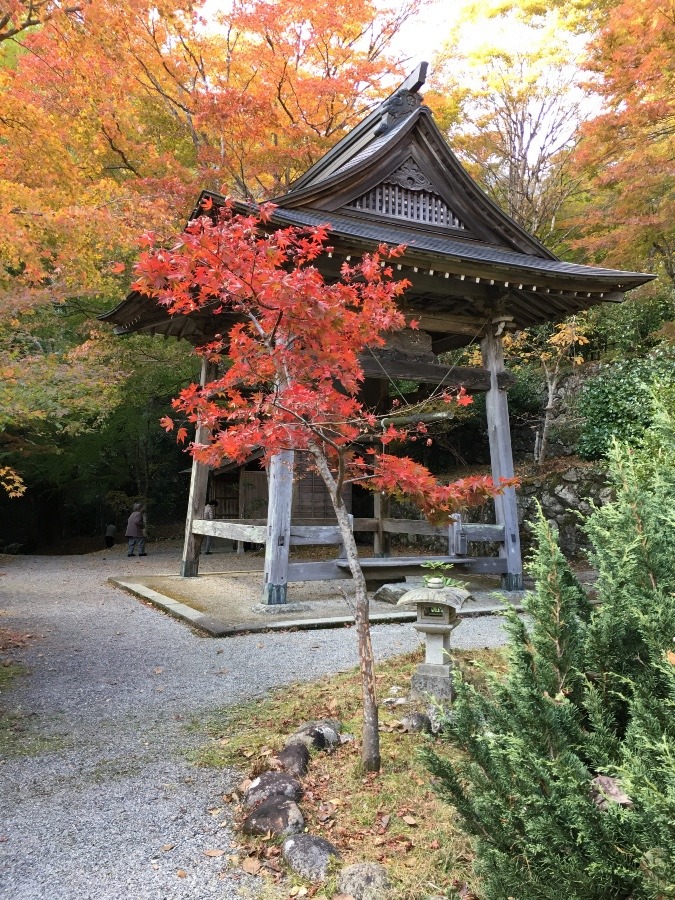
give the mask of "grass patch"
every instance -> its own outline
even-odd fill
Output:
[[[25,667],[11,661],[4,661],[0,663],[0,692],[4,692],[9,689],[15,679],[28,673]]]
[[[451,756],[457,751],[429,736],[390,730],[402,716],[412,711],[415,706],[380,707],[382,772],[364,775],[360,765],[361,693],[359,673],[354,671],[280,689],[265,698],[228,708],[202,725],[213,739],[191,756],[198,765],[240,768],[253,777],[268,768],[268,758],[284,745],[285,739],[302,723],[313,719],[338,718],[343,724],[343,731],[357,737],[332,754],[315,753],[303,785],[305,792],[301,805],[308,832],[329,839],[340,849],[345,864],[368,860],[385,865],[395,886],[391,900],[419,900],[436,895],[453,896],[453,892],[466,885],[468,890],[475,888],[470,841],[457,828],[454,809],[439,800],[431,789],[430,776],[419,760],[419,749],[433,740],[437,752]],[[279,841],[239,838],[242,852],[264,863],[259,874],[271,876],[269,888],[263,896],[272,898],[296,896],[292,892],[300,883],[290,875],[286,880],[278,869]],[[392,695],[406,696],[412,673],[421,659],[420,651],[377,664],[378,697],[380,701]],[[465,678],[482,688],[488,670],[503,672],[506,664],[500,650],[456,651],[454,657]],[[317,889],[311,887],[307,897],[330,898],[336,885],[331,881]]]
[[[36,756],[44,753],[55,752],[72,746],[72,739],[58,734],[45,734],[32,730],[30,716],[16,711],[0,710],[0,760],[6,760],[29,756]]]
[[[60,735],[42,734],[31,729],[33,716],[19,711],[0,708],[0,760],[37,755],[47,752],[54,752],[70,745],[70,741]],[[0,662],[0,695],[4,696],[12,687],[16,679],[28,674],[28,670],[22,665],[4,657]],[[25,648],[36,636],[30,633],[26,633],[3,627],[0,631],[0,652],[9,652]]]

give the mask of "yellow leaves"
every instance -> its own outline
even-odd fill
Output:
[[[555,333],[548,339],[548,344],[556,348],[566,349],[576,344],[580,346],[586,345],[590,342],[585,336],[584,331],[584,327],[578,324],[575,317],[562,323],[557,324]]]
[[[4,490],[10,498],[15,499],[23,495],[26,491],[26,487],[20,475],[13,469],[7,466],[0,466],[0,488]]]
[[[480,348],[481,347],[475,346],[469,352],[467,356],[467,365],[469,366],[482,367],[482,356]]]
[[[587,324],[576,317],[556,325],[553,333],[546,337],[535,332],[523,331],[504,335],[504,347],[506,355],[515,361],[539,362],[546,371],[558,370],[564,365],[578,366],[584,363],[583,355],[578,352],[579,348],[589,344],[589,340],[585,335]]]

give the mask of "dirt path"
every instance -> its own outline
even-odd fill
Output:
[[[187,627],[106,584],[106,578],[117,573],[117,560],[94,554],[79,557],[13,557],[0,567],[0,625],[38,634],[29,647],[11,654],[30,671],[0,698],[0,707],[18,717],[17,749],[0,763],[0,897],[9,900],[167,900],[231,898],[248,894],[255,886],[241,873],[227,869],[222,859],[203,856],[204,849],[231,850],[232,834],[220,796],[238,782],[239,774],[194,768],[185,753],[205,740],[196,724],[228,704],[264,694],[269,688],[347,668],[357,663],[354,630],[288,632],[219,639],[199,637]],[[375,626],[372,637],[378,656],[407,651],[419,645],[412,626]],[[493,644],[502,640],[493,619],[466,623],[464,642],[472,646]],[[148,557],[147,570],[167,571],[167,559]]]

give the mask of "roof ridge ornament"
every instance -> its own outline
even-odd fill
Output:
[[[374,131],[374,136],[380,136],[390,130],[396,121],[411,114],[421,105],[422,99],[420,95],[411,91],[398,89],[382,106],[382,115],[379,123]]]
[[[422,99],[418,91],[425,84],[428,67],[428,62],[421,62],[417,68],[410,74],[400,86],[382,105],[380,109],[381,113],[380,121],[374,131],[375,137],[388,132],[396,121],[410,114],[422,105]]]

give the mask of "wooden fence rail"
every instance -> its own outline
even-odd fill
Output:
[[[406,534],[448,538],[450,556],[466,557],[468,544],[472,542],[504,542],[504,527],[499,525],[463,523],[459,516],[448,526],[435,526],[424,520],[382,519],[382,531],[392,534]],[[222,519],[214,520],[194,519],[191,532],[204,536],[208,535],[238,541],[265,544],[267,537],[267,527],[265,519]],[[342,541],[338,526],[328,520],[304,520],[291,524],[290,539],[291,546],[316,545],[340,545]],[[353,531],[361,533],[376,532],[380,526],[376,518],[353,518]]]

